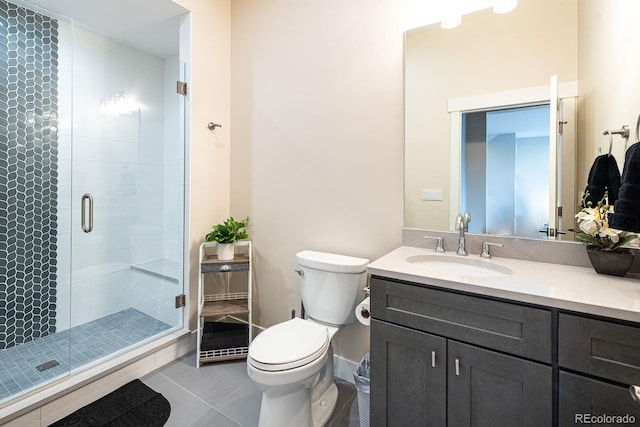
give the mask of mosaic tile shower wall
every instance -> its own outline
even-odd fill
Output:
[[[57,21],[16,5],[0,0],[0,349],[5,349],[55,332],[56,282],[57,177],[57,106],[58,26]]]

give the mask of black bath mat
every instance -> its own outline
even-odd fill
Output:
[[[106,426],[115,427],[159,427],[164,425],[169,417],[171,408],[169,403],[161,394],[156,392],[137,379],[94,402],[80,409],[51,425],[50,427],[75,426],[90,427]]]

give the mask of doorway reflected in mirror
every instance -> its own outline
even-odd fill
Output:
[[[475,220],[469,224],[469,231],[474,233],[535,238],[541,238],[540,231],[548,227],[549,200],[549,103],[540,105],[516,107],[496,110],[467,112],[462,114],[462,138],[461,203],[462,211],[472,212]]]

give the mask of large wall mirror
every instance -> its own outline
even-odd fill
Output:
[[[437,24],[408,31],[405,35],[405,227],[436,230],[452,230],[455,216],[466,209],[472,216],[468,231],[486,234],[535,238],[573,240],[573,232],[548,236],[549,227],[567,231],[575,227],[574,217],[589,170],[596,156],[611,151],[622,171],[625,151],[635,141],[634,130],[640,107],[640,80],[633,76],[640,63],[640,33],[634,30],[634,17],[640,16],[640,2],[631,0],[520,0],[517,9],[499,16],[488,9],[464,16],[459,27],[445,31]],[[617,135],[610,141],[604,130],[619,130],[624,125],[632,126],[629,140]]]

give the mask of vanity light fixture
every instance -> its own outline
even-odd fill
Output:
[[[493,11],[498,14],[503,14],[517,8],[518,0],[447,0],[446,3],[442,0],[442,6],[440,9],[441,15],[440,26],[444,29],[450,29],[458,27],[461,23],[462,15],[493,6]]]
[[[453,14],[451,15],[445,16],[441,21],[441,28],[446,29],[451,29],[456,27],[460,25],[461,23],[461,15],[457,15]]]
[[[517,7],[518,1],[516,0],[498,0],[494,3],[493,8],[493,12],[497,14],[503,14],[509,12]]]

